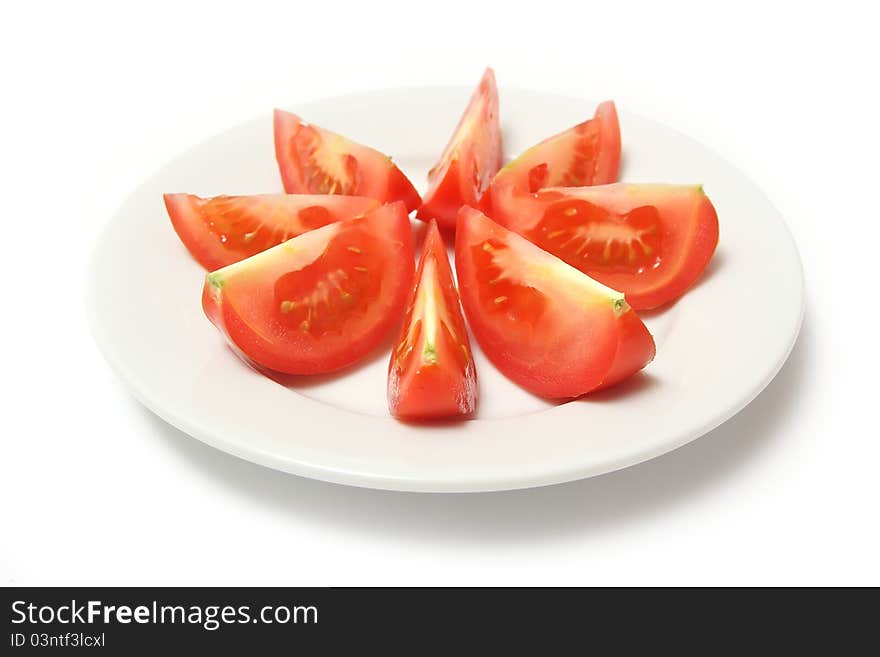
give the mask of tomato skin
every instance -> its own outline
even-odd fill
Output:
[[[624,301],[622,295],[598,283],[472,208],[461,208],[456,233],[456,267],[462,304],[473,335],[487,356],[503,374],[532,393],[549,398],[572,398],[618,383],[642,368],[653,359],[655,352],[653,338],[636,314]]]
[[[679,298],[697,281],[713,256],[719,237],[718,217],[713,204],[701,186],[617,183],[608,185],[574,188],[547,188],[535,194],[516,196],[495,211],[495,220],[608,286],[624,293],[629,304],[639,310],[656,308]],[[570,238],[548,239],[547,223],[564,208],[573,213],[577,207],[608,214],[610,225],[620,225],[620,218],[648,209],[655,213],[654,243],[649,246],[656,252],[656,260],[638,271],[611,270],[597,261],[573,250]],[[574,232],[585,215],[582,211],[566,220]]]
[[[397,201],[402,201],[405,205],[407,213],[419,207],[421,199],[417,191],[411,182],[399,168],[392,163],[389,172],[388,184],[386,196],[383,202],[387,203]]]
[[[212,271],[241,260],[302,233],[329,223],[361,214],[377,207],[379,203],[374,198],[316,195],[292,195],[278,194],[247,196],[223,196],[204,198],[189,194],[164,194],[164,202],[173,227],[190,254],[207,270]],[[259,239],[242,240],[242,235],[228,235],[229,229],[246,222],[246,228],[238,228],[238,233],[250,229],[261,234]]]
[[[595,118],[601,122],[602,126],[600,133],[600,146],[595,169],[592,179],[589,183],[583,183],[591,185],[609,184],[618,181],[622,147],[619,120],[616,107],[613,101],[605,101],[596,108]]]
[[[544,140],[528,149],[498,172],[483,196],[478,207],[486,214],[499,221],[499,215],[507,211],[506,205],[522,194],[536,193],[541,188],[555,186],[583,186],[613,183],[618,179],[621,153],[621,141],[619,121],[614,101],[606,101],[599,104],[592,118]]]
[[[405,203],[408,212],[417,208],[422,200],[414,186],[389,157],[376,150],[355,142],[323,128],[307,123],[295,114],[276,109],[274,113],[274,139],[276,156],[284,188],[288,193],[337,194],[371,197],[385,204],[400,200]]]
[[[499,119],[499,98],[494,73],[491,68],[487,68],[467,107],[437,164],[428,173],[429,186],[416,217],[423,220],[435,219],[445,229],[454,230],[458,211],[464,205],[476,206],[488,185],[502,165],[502,143]]]
[[[390,359],[388,377],[388,403],[391,414],[403,420],[424,420],[470,416],[476,408],[477,386],[476,374],[467,333],[444,244],[436,222],[431,220],[402,328]]]
[[[260,367],[289,374],[313,374],[333,371],[354,363],[375,348],[399,320],[412,284],[414,260],[411,226],[403,202],[380,206],[363,216],[336,222],[308,232],[245,260],[207,275],[202,297],[204,313],[225,336],[235,351]]]
[[[611,368],[599,384],[590,391],[593,392],[610,387],[628,378],[652,361],[656,353],[656,348],[653,338],[645,325],[634,311],[630,310],[618,319],[618,328],[619,332],[618,347]]]
[[[424,221],[435,220],[444,227],[444,230],[454,229],[456,219],[459,208],[471,204],[464,201],[467,192],[462,190],[460,171],[462,167],[460,160],[456,158],[449,162],[443,173],[437,180],[433,182],[416,214],[417,218]]]

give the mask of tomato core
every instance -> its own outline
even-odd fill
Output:
[[[369,275],[371,261],[375,265],[375,254],[379,249],[376,239],[363,230],[349,230],[345,234],[333,238],[322,255],[313,262],[299,270],[282,275],[275,283],[274,290],[277,312],[277,319],[283,326],[294,328],[317,338],[329,333],[339,334],[345,323],[340,320],[357,308],[366,306],[368,301],[378,295],[381,282],[379,277]]]
[[[313,126],[302,126],[293,139],[293,145],[301,163],[305,185],[312,193],[325,194],[339,194],[346,195],[353,194],[357,185],[358,161],[354,156],[348,153],[339,153],[333,148],[322,148],[323,138]]]
[[[637,274],[660,266],[663,249],[659,212],[655,206],[642,206],[625,213],[615,213],[586,201],[578,200],[566,200],[550,206],[536,226],[526,233],[530,240],[576,267],[601,272],[615,272]]]

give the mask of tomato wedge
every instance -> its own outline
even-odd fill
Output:
[[[188,194],[164,194],[164,201],[174,229],[188,250],[203,267],[212,271],[249,257],[309,230],[343,219],[353,217],[378,207],[378,201],[365,197],[356,197],[321,195],[295,195],[279,194],[244,196],[221,196],[206,198]]]
[[[534,193],[545,187],[598,185],[616,182],[619,170],[621,143],[618,117],[613,101],[605,101],[598,106],[592,118],[541,142],[527,150],[500,170],[491,183],[481,202],[482,209],[496,220],[507,211],[506,202],[519,194]]]
[[[624,293],[629,304],[636,309],[650,309],[666,304],[682,295],[693,285],[710,261],[718,242],[719,230],[716,211],[701,187],[660,184],[620,184],[567,188],[547,188],[533,195],[522,195],[506,206],[513,211],[498,214],[497,221],[608,286]]]
[[[416,277],[416,285],[411,295],[400,336],[391,355],[388,378],[388,400],[390,413],[398,418],[412,420],[467,416],[473,413],[476,403],[477,389],[475,369],[467,334],[445,247],[436,222],[431,220]]]
[[[653,339],[644,324],[619,293],[594,280],[515,233],[504,228],[472,208],[461,208],[456,231],[455,261],[462,304],[473,335],[489,359],[509,378],[534,394],[550,398],[573,398],[621,381],[642,368],[653,359],[655,352]]]
[[[491,68],[487,68],[439,161],[428,173],[429,186],[416,217],[425,220],[435,219],[445,228],[454,229],[459,208],[464,205],[477,206],[485,190],[501,166],[502,160],[501,134],[499,124],[499,100],[494,74]]]
[[[376,150],[357,143],[323,128],[305,122],[297,115],[276,109],[274,115],[274,135],[276,156],[285,190],[290,193],[335,194],[371,197],[385,204],[399,200],[405,202],[408,213],[420,206],[420,197],[412,184],[389,157]]]
[[[204,311],[237,351],[261,367],[290,374],[315,374],[339,369],[360,359],[376,346],[400,318],[413,283],[414,259],[411,228],[404,203],[399,202],[382,206],[362,216],[333,223],[303,234],[251,257],[207,275],[202,297]]]

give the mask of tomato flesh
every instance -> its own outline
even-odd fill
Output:
[[[649,184],[613,184],[600,186],[569,188],[547,188],[534,195],[521,195],[504,206],[506,211],[496,213],[496,220],[601,282],[624,293],[629,304],[637,309],[651,309],[665,304],[684,294],[697,280],[711,259],[718,241],[718,220],[714,207],[701,186]]]
[[[619,382],[642,368],[654,358],[655,348],[650,333],[620,293],[601,284],[520,236],[506,229],[472,208],[461,208],[456,231],[456,267],[462,304],[473,335],[487,356],[504,375],[536,395],[552,398],[572,398]]]
[[[439,161],[428,173],[429,186],[417,214],[418,218],[425,220],[436,219],[443,228],[454,229],[458,211],[463,205],[476,206],[490,182],[500,168],[502,161],[502,148],[499,121],[499,105],[497,88],[492,68],[487,68]]]
[[[411,183],[390,158],[376,150],[357,143],[330,131],[305,122],[297,115],[276,109],[274,116],[275,152],[285,190],[289,193],[312,194],[334,194],[366,196],[387,204],[399,200],[404,202],[408,212],[417,208],[421,199]]]
[[[188,194],[164,194],[164,200],[172,225],[188,250],[203,267],[212,271],[249,257],[309,230],[343,219],[353,217],[378,207],[378,201],[365,197],[273,194],[269,195],[200,197]]]
[[[432,419],[469,416],[475,411],[477,391],[476,374],[467,333],[444,244],[435,221],[431,221],[416,277],[416,285],[412,293],[399,338],[391,356],[388,377],[388,400],[390,413],[398,418],[410,420]]]
[[[377,208],[361,216],[329,224],[289,240],[249,258],[207,275],[202,297],[205,313],[241,355],[260,366],[287,374],[312,374],[333,371],[359,360],[378,344],[399,319],[412,284],[414,259],[411,230],[404,203],[398,202]]]
[[[521,194],[534,193],[545,187],[597,185],[616,182],[619,171],[621,144],[619,123],[614,101],[605,101],[597,107],[594,117],[537,144],[503,167],[493,179],[481,202],[481,207],[491,216],[497,220],[497,214],[505,212],[507,203]]]

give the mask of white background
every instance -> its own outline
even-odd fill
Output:
[[[707,3],[506,3],[497,11],[472,1],[436,3],[243,3],[235,10],[208,3],[22,3],[0,7],[0,180],[2,184],[2,453],[0,457],[0,583],[25,584],[880,584],[880,435],[877,418],[877,263],[880,256],[878,41],[868,3],[823,3],[823,9],[741,2],[722,10]],[[419,495],[360,490],[305,480],[260,468],[213,450],[166,425],[136,403],[103,362],[88,333],[83,302],[84,271],[95,237],[128,192],[166,161],[197,141],[276,106],[378,87],[431,83],[472,84],[491,63],[501,84],[616,100],[619,106],[676,127],[719,151],[761,186],[786,218],[801,250],[807,279],[807,313],[802,333],[789,362],[768,389],[736,418],[697,442],[649,463],[595,479],[536,490],[484,495]]]

